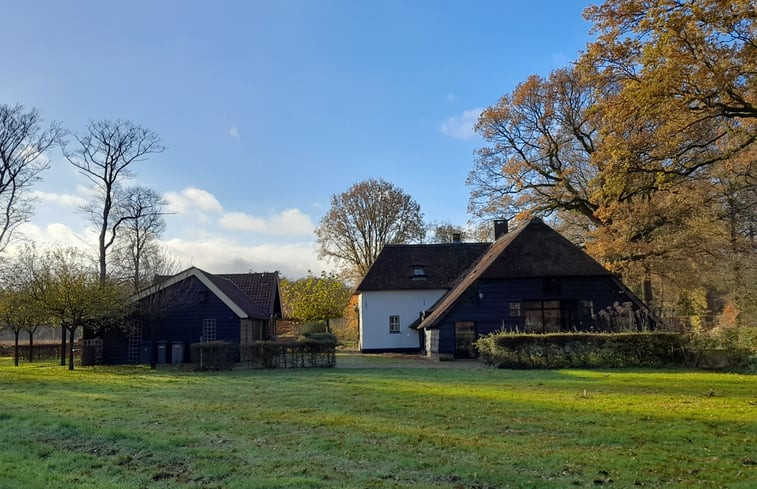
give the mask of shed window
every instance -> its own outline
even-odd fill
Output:
[[[519,302],[510,302],[509,305],[509,316],[512,318],[517,318],[521,317],[521,303]]]
[[[203,342],[216,341],[216,319],[203,319],[202,340]]]
[[[389,332],[392,333],[400,333],[400,317],[397,315],[391,315],[393,316],[389,316]]]

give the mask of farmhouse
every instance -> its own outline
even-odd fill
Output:
[[[386,247],[388,258],[382,252],[359,286],[360,306],[361,349],[366,352],[399,349],[424,351],[429,355],[449,354],[459,358],[475,356],[473,344],[478,337],[498,330],[530,332],[625,330],[643,327],[649,319],[646,306],[611,273],[584,252],[539,219],[532,220],[509,234],[505,220],[495,222],[495,242],[491,244],[408,245]],[[434,247],[445,247],[451,251],[445,256]],[[434,286],[423,288],[423,282]]]
[[[281,317],[278,273],[211,274],[194,266],[176,275],[159,279],[155,284],[132,297],[136,308],[128,327],[102,333],[100,338],[98,360],[105,364],[151,363],[155,354],[156,363],[182,363],[190,360],[190,344],[205,341],[222,340],[244,345],[252,341],[269,339],[276,334],[276,319]]]

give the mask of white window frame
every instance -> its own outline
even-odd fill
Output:
[[[217,337],[217,324],[216,319],[203,319],[202,332],[202,341],[205,342],[216,341]]]
[[[389,318],[389,333],[393,334],[397,334],[401,332],[400,329],[400,316],[398,315],[390,315]]]

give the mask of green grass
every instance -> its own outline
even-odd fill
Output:
[[[480,368],[381,368],[387,361],[374,357],[375,368],[359,368],[359,360],[347,369],[309,370],[241,370],[224,373],[199,373],[137,367],[93,367],[70,372],[53,364],[25,365],[15,369],[7,358],[0,360],[0,488],[400,488],[613,487],[754,487],[757,480],[757,376],[679,371],[612,370],[511,371]]]

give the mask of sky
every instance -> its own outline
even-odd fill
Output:
[[[367,178],[385,178],[419,202],[426,221],[466,224],[469,190],[464,181],[474,162],[474,150],[485,143],[472,129],[479,113],[533,74],[544,76],[576,59],[590,39],[589,26],[580,15],[589,2],[568,0],[434,1],[351,0],[205,1],[0,0],[3,22],[0,32],[0,103],[39,109],[46,123],[59,120],[68,130],[82,131],[90,120],[130,120],[161,135],[167,150],[133,166],[136,175],[132,183],[148,185],[163,194],[170,212],[162,242],[183,266],[196,266],[212,273],[278,271],[291,279],[333,268],[333,264],[318,260],[313,231],[328,210],[330,197]],[[78,208],[92,197],[91,183],[55,150],[48,154],[50,166],[34,189],[37,202],[34,218],[19,229],[18,237],[39,243],[94,248],[97,236]]]

